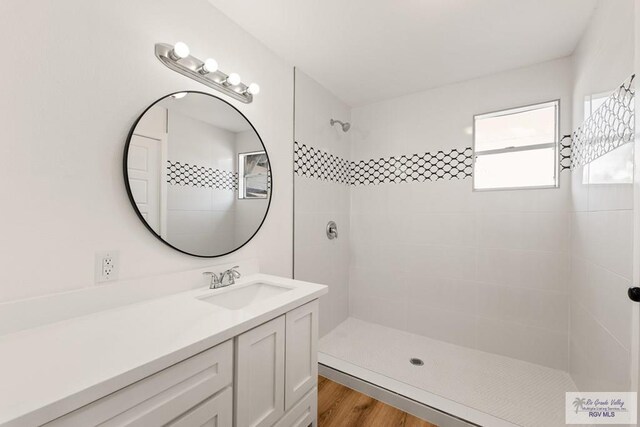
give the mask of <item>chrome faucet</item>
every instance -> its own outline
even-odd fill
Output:
[[[211,277],[210,289],[216,289],[224,287],[235,284],[235,279],[242,277],[238,270],[239,266],[235,266],[219,274],[212,272],[204,272],[203,275]]]

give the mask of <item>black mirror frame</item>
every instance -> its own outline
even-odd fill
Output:
[[[146,108],[134,122],[128,134],[124,149],[123,162],[123,173],[125,186],[128,197],[137,216],[151,234],[163,243],[175,250],[184,254],[200,258],[215,258],[228,255],[241,249],[251,241],[261,229],[268,215],[271,204],[274,185],[273,172],[272,164],[266,147],[259,133],[248,118],[237,108],[226,100],[212,94],[200,91],[179,91],[164,96],[156,100]],[[267,208],[262,219],[255,231],[246,241],[234,249],[224,253],[216,255],[204,255],[194,254],[181,249],[171,244],[162,238],[159,234],[154,231],[144,218],[138,208],[132,193],[129,182],[128,169],[128,153],[132,137],[139,122],[149,109],[156,105],[159,102],[175,94],[184,92],[206,95],[214,98],[225,103],[241,115],[249,124],[258,138],[263,148],[268,160],[271,179]]]

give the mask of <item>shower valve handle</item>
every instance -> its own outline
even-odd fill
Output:
[[[338,238],[338,233],[337,224],[333,221],[329,221],[326,227],[326,234],[328,238],[328,239],[332,240],[336,238]]]
[[[631,300],[635,302],[640,302],[640,287],[632,287],[628,289],[628,295]]]

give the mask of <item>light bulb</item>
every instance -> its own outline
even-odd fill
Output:
[[[260,86],[256,83],[252,83],[248,86],[247,91],[248,93],[252,95],[257,95],[260,91]]]
[[[187,94],[187,92],[178,92],[180,93],[176,93],[170,96],[173,98],[176,99],[180,99],[186,96]]]
[[[233,85],[234,86],[240,84],[241,80],[241,77],[236,73],[232,73],[227,77],[226,81],[229,85]]]
[[[216,60],[211,58],[207,58],[201,67],[199,71],[202,74],[212,73],[218,70],[218,64]]]
[[[189,47],[184,43],[182,42],[177,42],[171,52],[170,51],[172,59],[176,60],[186,58],[190,53]]]

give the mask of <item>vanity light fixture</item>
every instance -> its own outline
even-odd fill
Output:
[[[233,73],[229,74],[224,83],[227,85],[235,86],[241,83],[241,77],[236,73]]]
[[[218,69],[218,64],[216,60],[211,58],[207,58],[204,62],[202,66],[198,69],[199,73],[204,75],[209,73],[213,73],[217,71]]]
[[[169,53],[169,57],[175,61],[188,57],[190,53],[189,47],[186,44],[182,42],[177,42],[175,46],[173,48]]]
[[[260,91],[260,86],[256,83],[252,83],[248,85],[247,92],[252,95],[257,95]]]
[[[204,62],[197,58],[191,56],[188,46],[184,42],[179,42],[174,45],[159,43],[155,45],[155,55],[165,66],[177,72],[244,103],[251,103],[253,100],[253,96],[259,93],[260,87],[256,83],[252,83],[248,86],[242,83],[240,76],[236,73],[231,73],[228,75],[219,70],[217,61],[211,58],[206,59]]]

